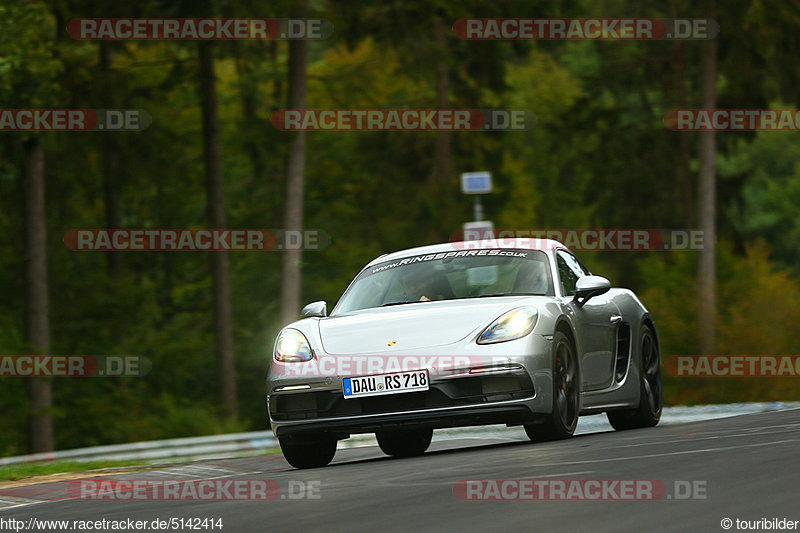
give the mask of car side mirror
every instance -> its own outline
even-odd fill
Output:
[[[308,304],[301,310],[301,315],[305,317],[327,317],[327,306],[326,301],[317,301]]]
[[[576,290],[574,300],[578,306],[582,306],[591,298],[605,293],[609,291],[611,287],[610,281],[604,277],[591,275],[579,278],[576,284]]]

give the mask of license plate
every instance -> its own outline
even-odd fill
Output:
[[[345,398],[350,398],[381,395],[425,391],[429,389],[429,379],[427,369],[418,371],[404,372],[367,376],[343,378],[343,393]]]

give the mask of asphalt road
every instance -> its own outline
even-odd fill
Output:
[[[0,518],[80,520],[151,520],[175,517],[220,517],[227,533],[274,531],[316,532],[321,530],[386,532],[395,531],[610,531],[722,531],[721,519],[800,518],[800,409],[623,432],[607,432],[582,435],[567,441],[542,444],[476,439],[435,442],[426,456],[408,459],[388,459],[375,447],[338,450],[334,463],[324,469],[292,470],[279,455],[218,460],[170,467],[160,470],[112,476],[106,479],[240,479],[275,480],[282,494],[271,501],[91,501],[69,497],[65,481],[0,489]],[[666,488],[666,494],[656,501],[465,501],[454,496],[454,482],[465,480],[524,478],[543,480],[656,480]],[[289,484],[297,488],[302,481],[319,493],[316,499],[290,499]],[[682,499],[687,486],[696,486],[695,497]]]

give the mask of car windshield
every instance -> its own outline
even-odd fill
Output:
[[[422,302],[511,295],[553,295],[553,286],[546,254],[540,251],[497,249],[444,252],[407,257],[374,265],[361,272],[342,297],[331,315],[341,314],[368,308]]]

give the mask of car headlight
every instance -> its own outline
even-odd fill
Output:
[[[274,359],[283,362],[305,362],[314,358],[310,345],[305,337],[300,331],[293,329],[285,329],[279,335],[276,341],[274,351]]]
[[[531,306],[525,306],[510,311],[504,314],[492,322],[479,336],[477,340],[477,344],[488,344],[508,341],[524,337],[532,331],[538,319],[538,312],[536,308]]]

